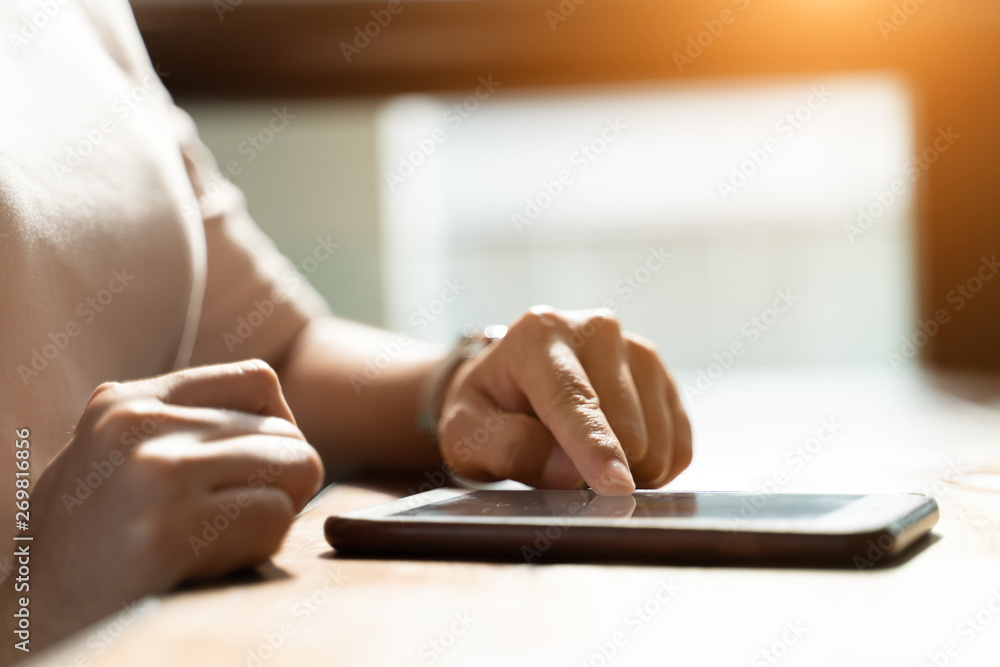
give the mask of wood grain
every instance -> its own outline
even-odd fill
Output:
[[[732,370],[692,410],[696,431],[696,463],[676,484],[683,489],[754,489],[778,470],[793,472],[781,491],[933,491],[943,514],[932,541],[895,567],[863,569],[778,569],[589,565],[537,565],[337,558],[321,538],[326,516],[392,499],[406,487],[355,483],[338,485],[296,521],[279,554],[251,577],[237,577],[156,599],[109,644],[94,639],[117,628],[107,620],[40,657],[36,664],[159,665],[569,665],[717,665],[768,664],[760,652],[774,646],[783,651],[780,665],[921,665],[953,643],[957,652],[947,665],[996,665],[1000,644],[1000,408],[995,393],[976,392],[976,402],[942,390],[919,376],[895,376],[881,371],[764,373]],[[808,444],[824,419],[839,424],[836,435],[796,471],[787,456]],[[611,660],[600,662],[617,634],[622,641]],[[790,623],[802,635],[782,649]],[[981,630],[973,630],[967,619],[980,614]]]

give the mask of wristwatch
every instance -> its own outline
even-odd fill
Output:
[[[443,394],[448,380],[461,364],[461,363],[478,355],[489,345],[505,336],[508,327],[502,325],[492,325],[479,329],[468,328],[450,352],[442,361],[428,379],[424,387],[421,402],[421,408],[418,418],[418,428],[423,432],[436,441],[438,424],[440,419],[439,408],[444,398]]]

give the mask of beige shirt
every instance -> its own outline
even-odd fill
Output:
[[[241,192],[222,180],[208,151],[198,140],[191,119],[175,107],[156,76],[125,0],[3,0],[0,5],[0,437],[5,444],[0,455],[0,493],[5,507],[13,497],[15,430],[30,429],[31,470],[35,478],[69,438],[92,391],[101,381],[144,378],[192,365],[274,356],[313,315],[326,312],[326,306],[247,216]],[[10,533],[13,517],[0,518],[0,535]]]

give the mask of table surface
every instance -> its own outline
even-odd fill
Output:
[[[322,536],[323,520],[329,515],[382,502],[402,494],[358,483],[334,485],[298,518],[279,553],[254,576],[230,579],[140,602],[38,656],[33,664],[274,666],[326,664],[398,666],[512,664],[585,666],[622,665],[996,665],[1000,663],[1000,398],[995,385],[868,368],[834,370],[730,371],[690,404],[696,444],[695,463],[669,489],[753,490],[782,471],[780,491],[840,492],[917,491],[933,493],[942,513],[931,543],[896,567],[866,570],[640,566],[579,564],[540,565],[337,558]],[[805,449],[824,423],[835,425],[834,437]]]

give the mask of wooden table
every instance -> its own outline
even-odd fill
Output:
[[[943,513],[931,544],[892,568],[822,570],[593,565],[546,565],[358,560],[337,558],[322,538],[322,522],[329,514],[378,503],[395,495],[358,484],[336,485],[296,521],[279,554],[252,579],[227,580],[205,588],[180,591],[103,622],[36,659],[36,664],[281,666],[288,665],[586,665],[997,665],[1000,659],[1000,404],[995,387],[864,368],[837,371],[729,372],[692,403],[691,411],[696,430],[696,464],[675,483],[677,489],[753,489],[783,470],[789,478],[780,491],[934,491]],[[838,425],[833,439],[810,443],[824,421]]]

